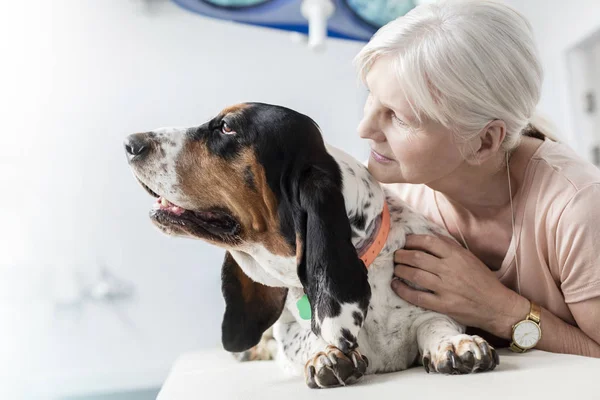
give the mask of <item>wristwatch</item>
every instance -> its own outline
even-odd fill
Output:
[[[525,319],[512,326],[512,341],[510,345],[510,349],[515,352],[522,353],[536,346],[542,336],[541,325],[541,307],[533,302],[530,302],[530,311]]]

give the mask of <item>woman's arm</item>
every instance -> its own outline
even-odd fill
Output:
[[[569,305],[571,311],[579,328],[565,322],[547,310],[542,308],[541,322],[542,336],[536,347],[538,349],[558,353],[573,354],[600,358],[600,297]],[[514,293],[521,298],[517,300],[519,305],[514,308],[513,316],[497,321],[496,333],[492,333],[504,339],[511,340],[512,336],[512,325],[524,319],[529,312],[530,305],[529,300]]]
[[[429,293],[415,290],[398,280],[392,281],[392,287],[398,295],[410,303],[448,315],[464,325],[480,328],[501,338],[508,339],[512,338],[512,325],[524,319],[529,312],[529,301],[503,285],[487,267],[471,253],[452,242],[431,236],[408,236],[405,249],[396,251],[395,258],[396,264],[395,273],[396,277],[405,279],[433,291]],[[574,327],[563,321],[547,310],[542,310],[542,338],[536,348],[553,352],[600,357],[600,300],[599,298],[571,304],[570,308],[580,328]]]

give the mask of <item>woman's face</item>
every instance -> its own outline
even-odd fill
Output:
[[[453,172],[464,163],[464,159],[451,131],[438,123],[426,121],[419,124],[404,95],[390,58],[382,57],[373,64],[367,76],[367,85],[370,92],[364,108],[364,116],[358,128],[360,137],[369,140],[372,149],[368,164],[369,170],[378,181],[385,183],[432,183]]]

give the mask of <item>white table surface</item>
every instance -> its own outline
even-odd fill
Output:
[[[303,377],[288,377],[273,361],[261,361],[241,363],[222,350],[206,350],[182,355],[175,363],[158,396],[158,400],[242,399],[279,400],[314,399],[344,400],[357,399],[365,400],[386,398],[408,400],[437,399],[441,400],[542,399],[580,400],[589,399],[600,400],[600,359],[554,354],[534,350],[524,354],[515,354],[507,350],[500,350],[500,365],[492,372],[460,376],[450,376],[426,373],[422,367],[389,374],[364,376],[357,384],[347,387],[328,389],[310,389],[305,385]]]

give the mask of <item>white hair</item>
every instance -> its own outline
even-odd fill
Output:
[[[505,151],[511,151],[517,147],[523,134],[542,135],[554,139],[550,133],[538,126],[534,126],[534,113],[540,96],[543,73],[534,42],[531,27],[525,18],[509,6],[493,1],[444,1],[418,6],[405,15],[382,27],[356,57],[355,64],[364,82],[370,67],[379,57],[390,56],[407,100],[418,119],[427,118],[440,123],[454,132],[460,138],[467,140],[474,137],[492,120],[502,120],[506,125],[506,136],[502,146]]]

